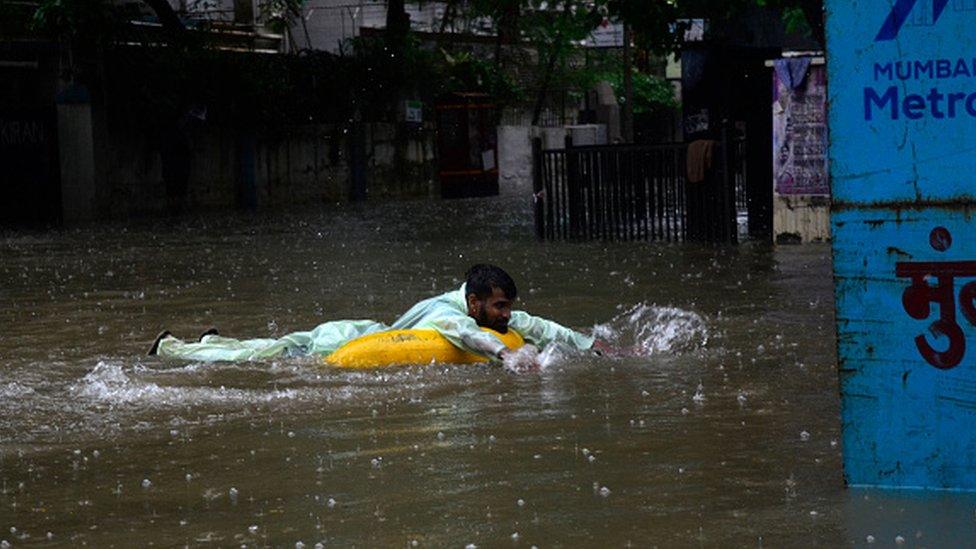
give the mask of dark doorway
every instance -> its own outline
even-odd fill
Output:
[[[46,73],[36,61],[5,61],[0,68],[0,162],[0,226],[37,226],[59,224],[61,216],[61,202],[56,113],[53,97],[46,93]]]
[[[779,49],[709,44],[690,45],[682,54],[682,85],[684,117],[683,124],[686,143],[701,140],[721,140],[724,131],[729,147],[727,159],[730,174],[735,180],[735,198],[740,235],[755,240],[772,242],[772,121],[771,117],[772,89],[770,68],[765,67],[765,60],[779,54]]]
[[[439,157],[439,176],[442,198],[454,198],[498,195],[497,137],[495,129],[497,122],[496,107],[487,95],[474,93],[456,93],[441,98],[436,107],[437,138]]]

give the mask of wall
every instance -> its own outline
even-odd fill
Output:
[[[85,135],[94,140],[95,173],[86,189],[72,188],[72,193],[95,197],[91,204],[71,205],[71,220],[115,219],[162,213],[172,209],[201,210],[242,207],[267,208],[349,200],[352,193],[350,154],[352,132],[333,125],[312,125],[292,128],[280,135],[246,135],[232,129],[209,126],[204,122],[185,130],[189,151],[189,176],[185,196],[176,201],[169,195],[164,181],[160,137],[147,135],[132,128],[109,128],[96,108],[92,117],[94,131],[87,134],[65,124],[60,129],[62,150],[84,150]],[[361,133],[364,151],[365,198],[374,198],[435,196],[438,192],[433,129],[428,127],[398,139],[394,124],[366,124]],[[403,161],[397,161],[397,148]]]
[[[804,195],[794,196],[774,195],[773,224],[777,243],[797,243],[819,241],[826,241],[830,239],[830,207],[829,197]]]
[[[520,195],[527,196],[532,194],[532,139],[538,137],[542,139],[543,149],[561,149],[565,147],[565,140],[567,133],[573,136],[574,145],[593,145],[608,144],[607,127],[598,123],[572,126],[554,127],[513,126],[501,125],[497,126],[497,137],[499,161],[499,194],[509,196]]]
[[[771,72],[775,91],[772,106],[773,132],[773,234],[777,243],[793,243],[830,240],[830,192],[827,161],[826,108],[826,77],[821,58],[807,68],[800,81],[800,74],[788,75],[789,65],[781,64]],[[798,61],[793,60],[794,74],[798,71]]]
[[[828,42],[830,153],[832,192],[832,232],[838,371],[842,398],[840,419],[845,479],[848,485],[936,489],[946,491],[976,491],[976,319],[976,180],[976,157],[972,149],[976,136],[975,112],[959,103],[954,110],[947,99],[964,97],[971,106],[976,79],[969,67],[976,47],[976,10],[971,2],[859,2],[826,0]],[[946,492],[931,496],[933,509]]]

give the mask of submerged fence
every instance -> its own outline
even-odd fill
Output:
[[[692,183],[686,182],[688,146],[684,144],[575,146],[568,140],[565,149],[542,150],[541,140],[533,140],[535,211],[536,234],[540,239],[603,240],[629,240],[735,242],[737,237],[735,188],[738,170],[731,169],[724,140],[714,142],[713,160],[704,181]]]
[[[571,147],[541,151],[541,143],[536,142],[534,149],[536,188],[536,227],[538,236],[549,239],[655,240],[675,241],[683,240],[685,232],[685,204],[684,181],[685,149],[683,144],[644,146],[619,145]]]

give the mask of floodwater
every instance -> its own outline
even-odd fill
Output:
[[[842,478],[830,253],[828,245],[781,247],[747,244],[734,248],[638,243],[537,243],[527,205],[493,200],[375,204],[262,215],[233,215],[0,236],[0,546],[406,546],[504,547],[597,546],[961,546],[976,540],[976,499],[969,495],[845,489]],[[341,371],[306,358],[239,364],[179,363],[143,355],[161,328],[188,339],[215,325],[223,335],[252,337],[282,334],[338,318],[370,318],[389,322],[419,299],[456,288],[470,263],[497,262],[516,277],[523,309],[611,339],[631,355],[615,358],[547,352],[543,371],[517,374],[496,366],[420,365],[373,371]]]

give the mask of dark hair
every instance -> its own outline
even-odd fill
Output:
[[[475,294],[478,299],[485,299],[491,295],[494,288],[500,288],[508,299],[513,300],[517,297],[517,289],[514,281],[504,270],[496,266],[488,264],[476,264],[469,269],[466,274],[466,294]]]

